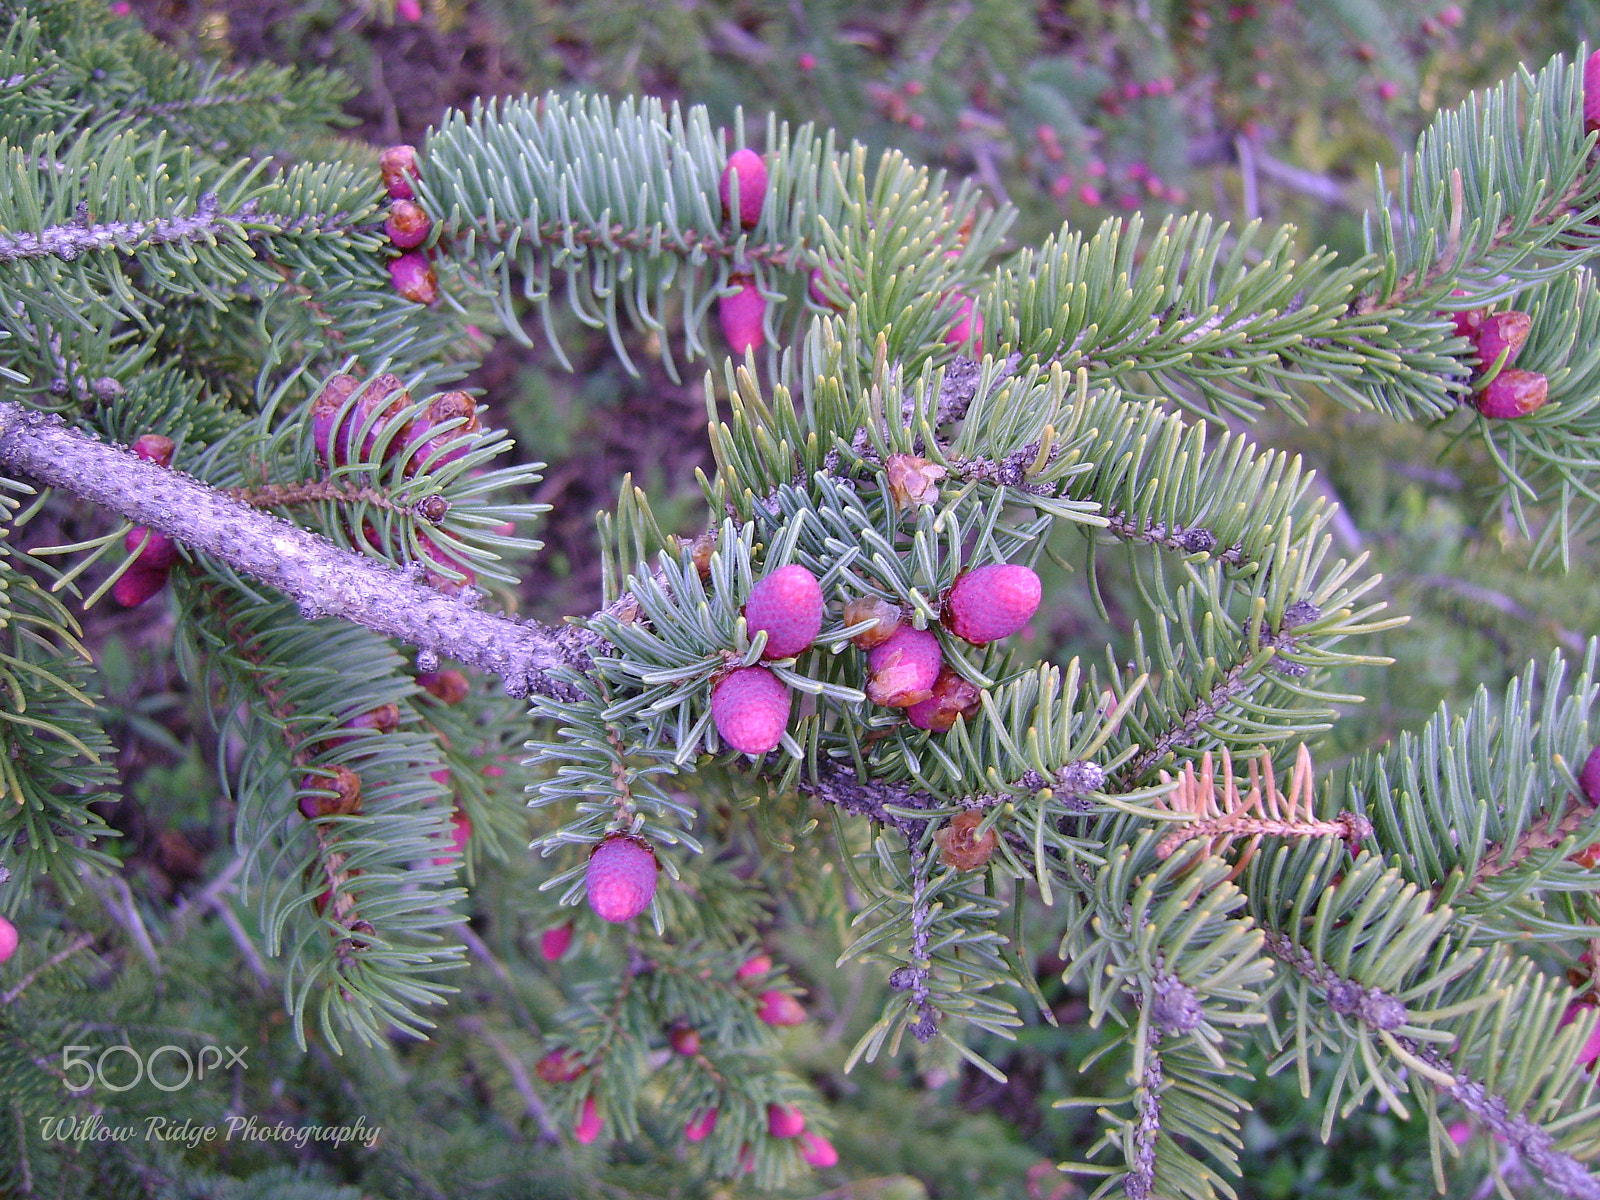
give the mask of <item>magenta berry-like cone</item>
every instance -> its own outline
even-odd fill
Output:
[[[414,146],[403,144],[389,147],[380,154],[379,163],[381,177],[388,195],[394,199],[415,199],[411,181],[419,174]]]
[[[19,934],[12,922],[0,915],[0,963],[4,963],[14,955],[19,943]]]
[[[763,157],[747,148],[737,151],[729,157],[719,182],[719,193],[725,217],[732,218],[732,180],[737,177],[738,184],[738,211],[739,225],[745,229],[757,226],[764,203],[768,180],[768,171]]]
[[[145,434],[136,439],[131,446],[133,453],[140,458],[163,467],[169,466],[176,445],[171,438],[157,434]]]
[[[130,553],[138,552],[137,569],[166,572],[179,561],[178,549],[172,539],[159,532],[150,530],[146,527],[136,525],[129,530],[124,539],[125,550]]]
[[[907,718],[914,727],[935,732],[947,732],[954,724],[958,716],[971,717],[980,707],[980,690],[948,667],[941,669],[928,698],[908,707],[906,711]]]
[[[1600,746],[1596,746],[1589,754],[1578,774],[1578,781],[1585,796],[1592,804],[1600,805]]]
[[[736,277],[729,281],[738,285],[740,290],[733,294],[720,296],[718,300],[719,322],[726,341],[734,356],[742,358],[746,352],[762,344],[765,336],[763,325],[766,302],[753,279],[749,277]]]
[[[437,275],[428,260],[419,252],[410,251],[390,261],[388,265],[392,286],[404,298],[418,304],[431,305],[437,298]]]
[[[809,648],[816,639],[822,625],[824,602],[820,587],[814,574],[803,566],[789,565],[779,569],[757,583],[753,588],[744,610],[748,630],[752,634],[764,630],[768,636],[762,658],[771,659],[789,658]]]
[[[595,1099],[591,1096],[585,1100],[580,1117],[574,1127],[574,1138],[581,1144],[591,1144],[599,1137],[603,1127],[603,1120],[598,1111]]]
[[[432,219],[422,207],[411,200],[399,199],[392,202],[385,224],[385,231],[392,244],[401,249],[410,250],[422,245],[427,239],[432,229]]]
[[[547,929],[540,935],[540,955],[547,961],[554,962],[563,957],[573,940],[574,930],[573,923],[569,922],[560,926]]]
[[[901,627],[868,654],[868,677],[864,691],[873,703],[890,707],[907,707],[929,697],[943,663],[942,651],[935,633],[907,625]]]
[[[713,689],[711,705],[713,721],[724,743],[733,750],[752,755],[764,754],[777,748],[788,723],[791,702],[788,690],[771,672],[760,666],[734,670]]]
[[[656,891],[659,865],[653,851],[647,843],[631,836],[614,834],[602,841],[591,854],[586,870],[586,892],[590,907],[603,919],[616,924],[630,920],[647,909]]]
[[[113,586],[112,591],[113,598],[124,607],[136,607],[151,598],[165,586],[169,573],[168,568],[150,569],[138,562],[121,576]]]
[[[765,975],[772,970],[773,964],[771,957],[764,953],[759,953],[746,961],[735,971],[735,978],[740,981]]]
[[[433,865],[450,865],[458,861],[464,852],[472,834],[472,824],[470,818],[463,812],[458,809],[452,813],[452,848],[444,855],[432,858]]]
[[[768,1104],[767,1109],[768,1127],[770,1135],[775,1138],[790,1138],[798,1136],[805,1129],[805,1117],[797,1105]]]
[[[1042,599],[1042,585],[1038,575],[1028,567],[1000,562],[962,572],[946,596],[942,621],[953,634],[975,645],[984,645],[1016,633],[1033,615]]]
[[[827,1168],[837,1165],[839,1159],[838,1152],[829,1140],[811,1131],[802,1131],[800,1135],[801,1159],[810,1166],[818,1168]]]
[[[1600,49],[1590,54],[1585,63],[1583,77],[1583,104],[1584,130],[1586,134],[1600,129]]]
[[[1503,370],[1485,387],[1473,396],[1473,403],[1483,415],[1492,419],[1516,419],[1530,414],[1544,405],[1548,397],[1548,382],[1544,374],[1518,369]]]
[[[687,1122],[684,1129],[685,1140],[691,1142],[699,1142],[710,1136],[717,1122],[719,1111],[718,1107],[711,1107]]]
[[[758,1017],[762,1022],[774,1027],[797,1026],[805,1022],[805,1010],[798,1000],[787,993],[776,990],[770,990],[759,995]]]
[[[948,346],[964,346],[970,338],[974,343],[981,344],[984,328],[982,315],[975,310],[975,301],[970,297],[962,295],[955,322],[950,326],[943,339]]]
[[[1513,362],[1527,339],[1531,326],[1531,319],[1528,314],[1518,311],[1505,311],[1485,316],[1473,336],[1481,366],[1488,369],[1502,354],[1506,353],[1506,366]]]

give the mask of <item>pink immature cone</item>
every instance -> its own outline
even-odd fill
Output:
[[[130,448],[137,457],[163,467],[169,467],[175,447],[174,439],[158,434],[145,434],[136,439]]]
[[[744,613],[750,635],[763,630],[768,634],[763,659],[790,658],[810,648],[821,629],[824,603],[822,593],[815,575],[803,566],[791,565],[781,568],[756,583],[745,606]]]
[[[919,630],[909,625],[899,627],[892,635],[868,654],[868,676],[865,692],[873,703],[890,707],[907,707],[929,697],[943,663],[942,652],[935,634],[929,630]]]
[[[396,7],[397,14],[401,19],[410,23],[416,23],[422,20],[423,14],[420,0],[397,0]]]
[[[805,1129],[805,1118],[798,1106],[774,1104],[768,1104],[767,1109],[768,1127],[770,1135],[775,1138],[790,1138],[798,1136]]]
[[[437,299],[437,276],[432,266],[420,252],[410,251],[390,261],[388,265],[392,286],[404,298],[417,304],[430,305]]]
[[[135,525],[126,533],[124,540],[125,551],[131,554],[137,551],[136,569],[166,572],[179,561],[178,549],[172,539],[159,532],[150,530],[144,526]]]
[[[732,184],[737,178],[739,224],[744,228],[753,228],[758,224],[765,198],[768,181],[768,171],[762,156],[745,147],[730,156],[719,181],[719,193],[725,218],[732,217]]]
[[[1600,49],[1591,54],[1585,62],[1583,78],[1583,114],[1585,135],[1600,129]]]
[[[453,390],[434,397],[406,432],[405,443],[400,451],[403,475],[409,477],[421,470],[433,471],[459,459],[471,451],[482,428],[475,399],[465,391]]]
[[[713,690],[711,704],[713,721],[724,743],[732,749],[750,755],[761,755],[776,749],[787,726],[791,703],[788,689],[769,671],[761,667],[750,667],[732,671]]]
[[[591,1096],[585,1100],[580,1118],[574,1127],[574,1138],[581,1144],[591,1144],[599,1137],[603,1126],[603,1119],[598,1112],[595,1099]]]
[[[735,976],[737,980],[742,981],[764,975],[772,970],[773,962],[769,955],[761,953],[754,956],[741,965],[736,971]]]
[[[573,939],[574,925],[570,922],[563,925],[545,930],[540,937],[540,953],[545,960],[551,962],[557,961],[564,956]]]
[[[150,569],[137,562],[116,581],[112,588],[112,594],[117,603],[128,608],[137,607],[159,592],[168,581],[169,572],[168,568]]]
[[[770,990],[758,996],[759,1002],[758,1015],[759,1019],[770,1026],[779,1027],[802,1025],[806,1019],[804,1007],[792,996],[779,990]]]
[[[1473,396],[1473,404],[1483,415],[1492,419],[1516,419],[1530,414],[1544,405],[1548,397],[1548,383],[1544,374],[1518,369],[1502,370],[1488,385]]]
[[[415,147],[402,144],[387,148],[380,154],[379,165],[382,180],[389,196],[393,199],[415,199],[411,181],[419,175]]]
[[[1531,326],[1531,319],[1528,314],[1517,311],[1506,311],[1485,316],[1473,337],[1482,370],[1491,367],[1502,353],[1506,353],[1505,366],[1513,362],[1527,339]]]
[[[421,206],[410,200],[399,199],[392,202],[385,224],[385,231],[392,244],[403,250],[415,249],[426,241],[432,229],[432,219]]]
[[[690,1142],[700,1142],[710,1136],[717,1122],[719,1111],[718,1107],[711,1107],[687,1122],[684,1129],[684,1138]]]
[[[1593,804],[1600,805],[1600,746],[1596,746],[1588,755],[1578,775],[1578,781],[1585,796]]]
[[[948,667],[943,667],[933,686],[932,694],[926,699],[908,707],[906,711],[907,718],[914,727],[935,732],[947,732],[954,724],[958,716],[972,717],[980,707],[980,690]]]
[[[956,320],[948,329],[943,340],[949,346],[964,346],[970,339],[973,343],[981,345],[984,329],[983,316],[975,310],[975,302],[971,297],[960,295],[961,302],[956,311]]]
[[[0,915],[0,964],[12,958],[19,944],[19,935],[14,925],[6,918]]]
[[[431,860],[433,865],[452,865],[463,855],[472,833],[472,825],[469,817],[458,809],[452,813],[452,848],[447,854],[435,857]]]
[[[803,1131],[800,1135],[801,1159],[809,1165],[818,1168],[827,1168],[837,1165],[839,1159],[838,1152],[829,1140],[813,1132]]]
[[[945,597],[943,622],[952,633],[975,645],[984,645],[1016,633],[1033,616],[1042,598],[1042,585],[1037,573],[1024,566],[1000,562],[962,572]]]
[[[467,699],[471,692],[471,685],[463,673],[452,669],[446,669],[441,671],[420,673],[416,678],[417,685],[435,699],[447,705],[452,705],[460,703]]]
[[[602,919],[615,923],[625,922],[639,915],[648,907],[655,893],[659,868],[654,852],[648,844],[631,836],[614,834],[603,840],[591,854],[586,871],[586,890],[589,905]]]
[[[739,292],[720,296],[718,302],[719,322],[726,341],[735,357],[741,357],[764,342],[764,316],[766,303],[753,278],[746,276],[730,277],[730,283],[739,287]]]

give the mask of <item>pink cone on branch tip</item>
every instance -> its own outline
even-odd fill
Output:
[[[540,938],[540,954],[546,961],[553,962],[563,957],[573,940],[574,928],[572,922],[544,930]]]
[[[12,921],[0,915],[0,964],[12,958],[19,944],[19,934]]]
[[[145,434],[136,439],[130,448],[137,457],[163,467],[169,467],[175,447],[174,439],[158,434]]]
[[[780,568],[756,583],[744,608],[748,631],[752,636],[759,630],[768,634],[763,659],[791,658],[809,648],[816,639],[822,624],[824,603],[822,593],[815,575],[803,566],[791,565]]]
[[[685,1140],[691,1142],[699,1142],[710,1136],[715,1127],[719,1114],[719,1108],[712,1107],[690,1119],[686,1124],[684,1130]]]
[[[767,1105],[768,1130],[773,1138],[790,1138],[798,1136],[805,1129],[805,1118],[798,1106],[777,1104]]]
[[[754,228],[758,223],[765,199],[768,181],[768,170],[762,156],[745,147],[730,155],[719,182],[719,194],[725,219],[732,219],[732,184],[736,177],[738,185],[738,224],[744,228]]]
[[[1484,416],[1494,419],[1515,419],[1529,415],[1544,405],[1548,397],[1548,382],[1544,374],[1518,369],[1503,370],[1483,389],[1474,394],[1471,402]]]
[[[713,721],[723,741],[728,747],[745,754],[760,755],[776,749],[787,726],[791,703],[789,691],[776,676],[763,667],[750,667],[732,671],[713,689],[711,705]]]
[[[837,1165],[839,1158],[837,1151],[829,1140],[811,1131],[802,1131],[800,1135],[801,1159],[812,1167],[825,1168]]]
[[[337,374],[328,379],[311,405],[311,420],[314,449],[320,461],[325,464],[344,465],[347,460],[347,428],[344,436],[335,437],[335,427],[348,400],[361,387],[359,379],[347,374]]]
[[[763,952],[752,957],[742,964],[735,972],[735,979],[742,981],[764,975],[772,971],[773,963],[771,957]]]
[[[409,251],[389,261],[388,267],[393,288],[404,298],[417,304],[430,305],[437,299],[437,276],[432,266],[420,252]]]
[[[616,924],[631,920],[647,909],[656,891],[659,864],[651,847],[641,840],[627,835],[614,834],[603,840],[590,855],[586,872],[586,892],[590,907],[603,919]]]
[[[475,439],[471,436],[481,432],[477,401],[468,393],[457,389],[436,395],[405,432],[401,452],[403,474],[409,478],[420,470],[434,471],[464,456],[474,448]]]
[[[1585,135],[1600,129],[1600,49],[1590,54],[1585,63],[1583,77],[1583,114]]]
[[[603,1125],[603,1120],[598,1111],[595,1099],[591,1096],[586,1098],[579,1118],[574,1127],[574,1138],[581,1144],[590,1144],[599,1138]]]
[[[385,223],[385,232],[392,244],[403,250],[415,249],[426,241],[432,230],[432,219],[422,207],[411,200],[397,199],[391,203]]]
[[[1531,326],[1531,319],[1528,314],[1517,311],[1506,311],[1486,316],[1474,334],[1473,339],[1481,366],[1487,368],[1493,365],[1502,353],[1506,354],[1506,366],[1513,362],[1527,339]]]
[[[411,181],[419,175],[415,147],[403,144],[386,148],[379,156],[380,173],[387,193],[393,199],[415,199]]]
[[[892,635],[868,654],[868,677],[865,688],[867,696],[873,703],[890,707],[907,707],[929,697],[943,663],[942,651],[935,633],[907,625],[897,628]]]
[[[957,636],[975,645],[985,645],[1019,631],[1035,613],[1042,598],[1042,584],[1037,574],[1028,567],[1015,564],[997,563],[962,572],[946,595],[942,619],[947,628]]]
[[[775,1027],[797,1026],[805,1022],[805,1010],[798,1000],[787,993],[776,990],[770,990],[759,995],[758,1017],[762,1022]]]
[[[956,319],[948,329],[943,339],[947,345],[958,346],[966,344],[969,339],[976,344],[981,344],[984,330],[983,317],[975,308],[975,301],[969,296],[961,295],[961,301],[956,311]]]
[[[764,317],[766,302],[753,278],[748,276],[733,276],[729,283],[740,288],[737,292],[720,296],[718,300],[719,323],[725,339],[735,357],[741,357],[764,342]]]

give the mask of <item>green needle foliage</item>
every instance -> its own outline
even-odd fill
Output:
[[[563,662],[520,699],[181,544],[146,609],[171,622],[160,651],[203,729],[227,841],[193,863],[182,899],[143,887],[122,860],[111,729],[142,736],[80,628],[151,573],[132,523],[7,478],[0,604],[0,905],[22,940],[0,972],[0,1189],[93,1195],[449,1194],[456,1187],[649,1194],[669,1172],[687,1195],[725,1179],[798,1194],[841,1144],[850,1170],[870,1160],[828,1071],[886,1086],[898,1055],[924,1074],[1004,1085],[1024,1049],[1047,1047],[1061,1165],[1097,1195],[1194,1198],[1255,1194],[1245,1166],[1253,1100],[1296,1088],[1327,1138],[1373,1108],[1414,1123],[1409,1149],[1442,1191],[1460,1186],[1458,1121],[1556,1195],[1599,1196],[1600,1100],[1584,1049],[1596,1031],[1596,641],[1382,738],[1362,722],[1363,689],[1393,662],[1405,618],[1369,558],[1338,541],[1340,512],[1303,461],[1251,435],[1330,414],[1455,448],[1528,570],[1572,588],[1600,507],[1600,309],[1588,263],[1600,247],[1600,176],[1579,51],[1485,89],[1432,122],[1369,217],[1364,253],[1303,252],[1296,230],[1190,214],[1110,219],[1013,244],[1017,211],[912,160],[778,119],[719,130],[702,107],[556,92],[453,111],[416,151],[433,303],[395,287],[376,153],[326,137],[345,85],[317,71],[200,69],[84,0],[0,1],[0,398],[117,443],[161,434],[179,471],[474,607],[515,612],[542,467],[453,392],[496,335],[561,349],[572,320],[604,334],[627,370],[702,371],[712,462],[693,529],[630,479],[599,523],[604,602],[541,636]],[[1037,571],[1052,600],[1116,631],[1055,657],[1020,636],[961,638],[951,593],[969,572],[1005,565]],[[293,1177],[287,1150],[160,1140],[142,1121],[266,1112],[307,1131],[367,1116],[390,1132]],[[872,700],[871,610],[923,632],[967,703],[944,731]],[[253,1047],[252,1072],[165,1085],[74,1084],[70,1052],[108,1045],[187,1052],[230,1039]],[[1530,416],[1492,419],[1473,402],[1495,373],[1455,321],[1493,308],[1531,318],[1516,367],[1544,376],[1549,398]],[[815,644],[777,659],[747,606],[758,583],[791,566],[810,572],[824,600]],[[716,698],[730,672],[759,668],[782,689],[787,716],[767,753],[742,753]],[[627,836],[662,866],[632,922],[601,922],[590,852]],[[761,216],[746,229],[718,195],[731,152],[762,149]],[[52,1129],[65,1119],[147,1128],[97,1159]],[[759,295],[757,340],[729,356],[733,306]],[[1350,6],[1372,38],[1384,13]]]

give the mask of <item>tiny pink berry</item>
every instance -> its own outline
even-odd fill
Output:
[[[1091,184],[1085,183],[1078,188],[1078,197],[1080,202],[1089,207],[1098,207],[1102,202],[1102,198],[1098,188]]]
[[[0,964],[12,958],[19,944],[19,934],[13,923],[5,917],[0,916]]]
[[[124,607],[137,607],[159,592],[166,584],[169,574],[167,569],[149,570],[136,563],[117,580],[112,589],[113,598]]]
[[[701,1037],[698,1031],[688,1026],[676,1026],[669,1033],[669,1042],[674,1052],[684,1057],[696,1057],[701,1051]]]
[[[1400,85],[1393,81],[1384,80],[1380,83],[1377,90],[1380,100],[1386,102],[1394,100],[1400,94]]]
[[[736,971],[735,978],[741,981],[764,975],[772,970],[773,962],[769,955],[761,953],[754,956],[741,965]]]
[[[802,52],[798,57],[798,65],[800,70],[807,73],[814,71],[818,64],[818,61],[815,55],[809,52]]]
[[[1586,798],[1593,804],[1600,805],[1600,746],[1596,746],[1588,755],[1578,775],[1579,784]]]
[[[770,1135],[775,1138],[790,1138],[798,1136],[805,1129],[805,1117],[797,1105],[768,1104],[767,1109],[768,1127]]]
[[[416,23],[421,21],[423,15],[420,0],[397,0],[396,7],[397,15],[403,20],[410,23]]]
[[[960,301],[955,313],[956,319],[948,329],[943,340],[947,345],[958,346],[964,345],[970,340],[978,345],[982,342],[984,326],[982,314],[975,310],[975,302],[971,297],[958,293]]]
[[[389,261],[388,267],[392,286],[402,297],[417,304],[430,305],[437,299],[437,275],[432,266],[420,252],[410,251]]]
[[[627,835],[613,834],[604,839],[590,855],[586,872],[586,891],[589,905],[602,919],[615,923],[627,922],[648,908],[656,890],[659,865],[651,847],[641,840]]]
[[[574,1127],[574,1138],[581,1144],[591,1144],[599,1137],[603,1126],[603,1120],[598,1111],[595,1099],[591,1096],[585,1100],[580,1118]]]
[[[746,352],[764,343],[764,318],[766,302],[753,278],[746,276],[732,276],[729,283],[739,287],[737,292],[720,296],[718,300],[719,322],[726,341],[735,357],[742,358]]]
[[[1593,51],[1585,62],[1583,80],[1584,85],[1583,102],[1584,132],[1586,134],[1600,130],[1600,50]]]
[[[1458,1146],[1464,1146],[1471,1138],[1473,1131],[1471,1125],[1464,1121],[1457,1121],[1447,1126],[1447,1134],[1453,1143]]]
[[[1473,396],[1473,403],[1482,414],[1493,419],[1516,419],[1530,414],[1544,405],[1548,397],[1548,383],[1544,374],[1518,369],[1501,371],[1488,385]]]
[[[415,196],[410,181],[419,175],[415,147],[408,145],[397,145],[386,148],[380,155],[379,166],[382,180],[390,198],[412,200]]]
[[[754,585],[744,609],[748,631],[752,636],[760,630],[768,634],[763,659],[789,659],[809,648],[816,639],[822,624],[824,601],[818,581],[812,572],[800,565],[788,565],[773,572]]]
[[[544,930],[540,938],[540,953],[545,960],[551,962],[557,961],[564,956],[573,939],[574,925],[569,922],[562,925]]]
[[[684,1130],[684,1138],[690,1142],[699,1142],[710,1136],[715,1127],[720,1110],[716,1107],[712,1107],[687,1121]]]
[[[1065,199],[1070,195],[1074,180],[1070,175],[1059,175],[1051,182],[1051,194],[1057,199]]]
[[[1103,177],[1107,174],[1108,169],[1103,160],[1097,159],[1091,159],[1087,165],[1086,172],[1090,177],[1098,178]]]
[[[921,630],[903,624],[886,640],[869,652],[868,659],[869,674],[865,690],[870,701],[888,707],[906,707],[929,698],[943,662],[942,652],[936,635],[930,630]]]
[[[1037,610],[1042,597],[1042,584],[1037,574],[1028,567],[1006,563],[997,563],[965,571],[957,579],[945,598],[943,620],[952,633],[975,645],[984,645],[1011,635],[1021,629]]]
[[[1439,22],[1447,28],[1456,28],[1464,21],[1464,14],[1462,8],[1455,4],[1450,4],[1439,11],[1438,16]]]
[[[809,1165],[818,1168],[827,1168],[837,1165],[839,1159],[838,1152],[829,1140],[811,1131],[802,1131],[800,1135],[801,1159]]]
[[[447,789],[453,788],[453,778],[451,770],[447,767],[434,770],[430,772],[430,778],[441,786]]]
[[[1523,312],[1512,310],[1485,315],[1473,338],[1481,365],[1485,368],[1492,366],[1502,353],[1506,353],[1506,366],[1515,360],[1531,331],[1531,317]]]
[[[401,249],[415,249],[426,241],[432,229],[432,219],[421,206],[410,200],[399,199],[392,201],[385,224],[385,231],[392,244]]]
[[[724,743],[732,749],[750,755],[761,755],[777,748],[788,723],[791,702],[788,690],[778,678],[761,666],[734,670],[713,689],[711,705],[713,720]]]
[[[737,151],[729,157],[719,182],[719,193],[725,218],[732,219],[732,196],[733,180],[737,180],[739,225],[750,229],[757,225],[764,204],[768,181],[768,170],[762,156],[747,148]]]
[[[764,1023],[775,1027],[796,1026],[804,1023],[806,1018],[804,1007],[792,996],[779,990],[769,990],[758,997],[759,1001],[758,1016]]]

